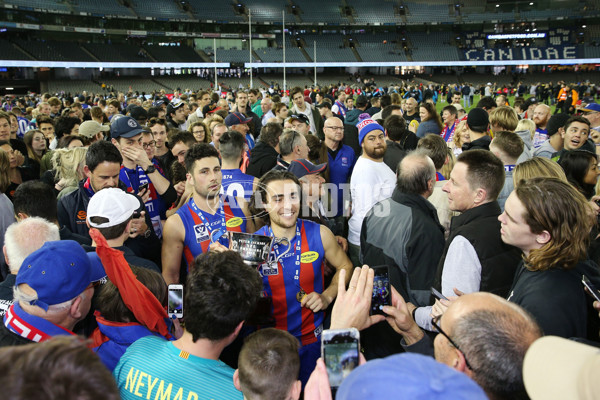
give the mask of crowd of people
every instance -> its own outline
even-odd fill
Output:
[[[45,94],[6,99],[0,117],[0,241],[4,256],[0,289],[0,380],[10,398],[82,398],[243,399],[357,399],[389,394],[397,398],[508,399],[591,398],[599,386],[591,371],[599,361],[600,311],[600,267],[600,169],[600,110],[593,84],[545,84],[503,92],[489,86],[411,84],[400,87],[296,87],[284,92],[266,88],[231,92],[191,91],[145,95],[115,93],[108,96]],[[321,354],[322,330],[351,328],[360,330],[361,362],[333,395]],[[391,304],[380,306],[382,314],[370,315],[375,266],[388,266]],[[183,285],[183,317],[175,316],[169,307],[171,286]],[[247,250],[267,238],[258,263]],[[583,277],[593,286],[584,290]]]

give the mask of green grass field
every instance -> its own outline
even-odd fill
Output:
[[[444,107],[448,105],[448,103],[444,101],[440,101],[439,97],[436,106],[437,112],[441,112]],[[467,109],[467,112],[476,106],[481,96],[476,94],[473,101],[473,105],[471,108]],[[515,104],[514,103],[515,96],[510,96],[509,95],[508,100],[511,105]],[[553,115],[555,109],[555,105],[551,105],[551,111]],[[526,99],[532,96],[526,95],[524,98]],[[461,100],[461,104],[463,104],[462,102]]]

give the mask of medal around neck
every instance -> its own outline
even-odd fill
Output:
[[[290,251],[291,247],[289,240],[285,238],[279,238],[262,235],[252,234],[240,232],[223,231],[219,230],[212,231],[210,237],[211,243],[218,241],[221,236],[226,236],[229,242],[229,249],[240,254],[246,264],[256,267],[268,261],[272,252],[273,245],[279,245],[283,244],[287,246],[284,251],[277,254],[275,258],[275,262],[279,261],[282,257]]]

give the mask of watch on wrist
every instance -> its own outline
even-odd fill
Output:
[[[151,174],[155,172],[156,170],[155,166],[154,165],[150,165],[144,172],[147,174]]]

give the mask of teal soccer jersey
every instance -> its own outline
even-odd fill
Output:
[[[121,399],[126,400],[140,399],[163,400],[222,400],[236,399],[243,400],[243,394],[233,386],[233,376],[234,370],[221,361],[201,358],[190,354],[175,347],[172,342],[158,337],[145,337],[132,344],[121,359],[113,373],[120,391]]]

